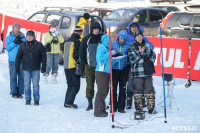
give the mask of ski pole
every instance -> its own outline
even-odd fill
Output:
[[[162,65],[162,70],[163,84],[163,88],[164,102],[164,114],[165,120],[164,118],[164,123],[167,123],[166,112],[166,104],[165,91],[165,83],[164,78],[165,80],[164,75],[164,67],[163,54],[162,40],[162,36],[161,27],[160,28],[160,37],[161,47],[161,51]]]
[[[111,93],[111,104],[112,118],[112,128],[115,128],[114,121],[114,112],[113,99],[113,88],[112,75],[112,61],[111,48],[111,38],[110,31],[110,27],[108,28],[109,30],[109,46],[110,60],[110,79]]]

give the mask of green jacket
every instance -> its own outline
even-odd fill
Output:
[[[60,46],[61,43],[64,43],[64,39],[62,35],[61,34],[53,39],[58,41],[58,43],[54,43],[52,42],[53,38],[50,34],[50,32],[46,32],[48,33],[45,33],[44,40],[45,44],[50,43],[51,43],[51,52],[49,52],[47,53],[57,54],[61,53]]]

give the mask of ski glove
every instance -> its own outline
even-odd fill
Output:
[[[42,67],[44,68],[41,68],[41,73],[45,73],[46,71],[46,67]]]
[[[15,44],[21,44],[23,42],[22,39],[24,37],[17,36],[14,41]]]
[[[59,31],[55,31],[56,36],[59,36],[60,34],[60,32]]]
[[[53,32],[52,36],[54,39],[57,35],[54,31],[54,33]]]

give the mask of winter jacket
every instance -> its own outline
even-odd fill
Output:
[[[81,40],[79,55],[80,55],[80,68],[83,72],[86,64],[87,64],[92,67],[96,67],[96,52],[98,44],[98,42],[99,44],[101,40],[101,36],[104,35],[100,33],[96,35],[91,32],[90,34],[83,38],[82,42]],[[93,22],[91,26],[92,29],[91,30],[94,28],[95,28],[99,27],[100,29],[100,24],[97,22]]]
[[[31,42],[29,42],[27,41],[20,45],[20,47],[18,51],[15,63],[16,68],[19,68],[21,60],[22,60],[23,68],[23,70],[31,71],[34,70],[39,70],[41,67],[41,62],[42,64],[42,68],[46,68],[46,53],[44,47],[41,43],[36,40],[35,40]]]
[[[75,63],[79,61],[79,52],[80,42],[79,38],[80,40],[80,35],[79,35],[75,33],[73,33],[71,37],[67,40],[65,44],[64,57],[64,69],[68,69],[75,68]]]
[[[128,50],[128,53],[131,64],[131,76],[132,78],[137,77],[142,77],[153,76],[151,75],[146,75],[144,72],[143,64],[144,60],[144,57],[145,55],[149,57],[151,53],[151,51],[153,51],[151,47],[148,43],[143,40],[142,44],[141,45],[136,42],[136,40],[133,45],[130,46]],[[134,44],[139,47],[142,45],[146,47],[145,48],[144,52],[139,52],[139,50],[134,47]],[[154,62],[155,62],[156,56],[154,52],[153,53],[153,54],[150,59]]]
[[[77,22],[77,26],[80,26],[81,27],[83,31],[81,35],[81,41],[82,39],[83,38],[89,34],[90,32],[90,30],[88,22],[82,17],[78,23]]]
[[[6,37],[5,44],[5,48],[8,52],[8,61],[13,62],[15,61],[18,50],[20,46],[20,44],[18,44],[14,43],[14,41],[16,37],[16,34],[15,36],[13,31],[11,31],[9,35]],[[22,41],[25,42],[26,41],[26,37],[24,36],[22,32],[20,32],[20,37],[23,37]]]
[[[107,35],[103,35],[101,38],[101,43],[99,43],[97,50],[96,59],[97,63],[95,71],[110,73],[110,64],[109,49],[109,36]]]
[[[124,30],[120,31],[115,42],[114,40],[111,48],[111,49],[117,51],[117,53],[121,53],[123,55],[127,55],[127,56],[121,59],[113,65],[112,69],[117,69],[121,70],[128,64],[130,64],[128,56],[128,48],[129,48],[131,44],[125,40],[126,41],[122,44],[119,43],[119,36],[125,36],[123,37],[127,38],[127,31]]]
[[[45,32],[44,41],[47,45],[47,43],[51,43],[51,52],[49,52],[47,53],[57,54],[61,53],[60,46],[61,43],[64,43],[64,39],[62,35],[61,34],[58,36],[54,38],[50,35],[53,34],[51,32],[47,32],[46,34]],[[53,43],[53,41],[52,43],[53,39],[58,41],[58,43]]]
[[[131,22],[130,24],[129,22],[128,30],[128,34],[127,41],[132,44],[134,43],[135,39],[134,35],[131,33],[130,28],[131,24],[135,23],[136,24],[138,25],[138,30],[141,30],[144,34],[144,29],[140,27],[140,25],[139,24],[135,22]],[[143,40],[149,44],[152,48],[153,49],[154,49],[154,45],[144,36],[143,35]]]

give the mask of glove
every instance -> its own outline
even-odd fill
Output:
[[[46,71],[46,67],[42,67],[44,68],[41,68],[41,73],[45,73]]]
[[[55,32],[56,36],[59,36],[60,34],[60,33],[57,29]]]
[[[1,52],[0,53],[0,54],[4,54],[5,52],[5,48],[3,48]]]
[[[24,37],[17,36],[14,41],[14,43],[19,44],[21,44],[23,42],[22,39]]]
[[[57,35],[54,31],[54,33],[53,32],[52,36],[54,39]]]
[[[123,56],[123,54],[119,53],[117,55],[116,53],[113,57]],[[111,52],[112,52],[112,51],[111,50]]]
[[[117,52],[114,50],[112,50],[111,53],[111,55],[115,55]]]
[[[19,74],[20,72],[20,71],[19,67],[16,67],[16,73]]]

